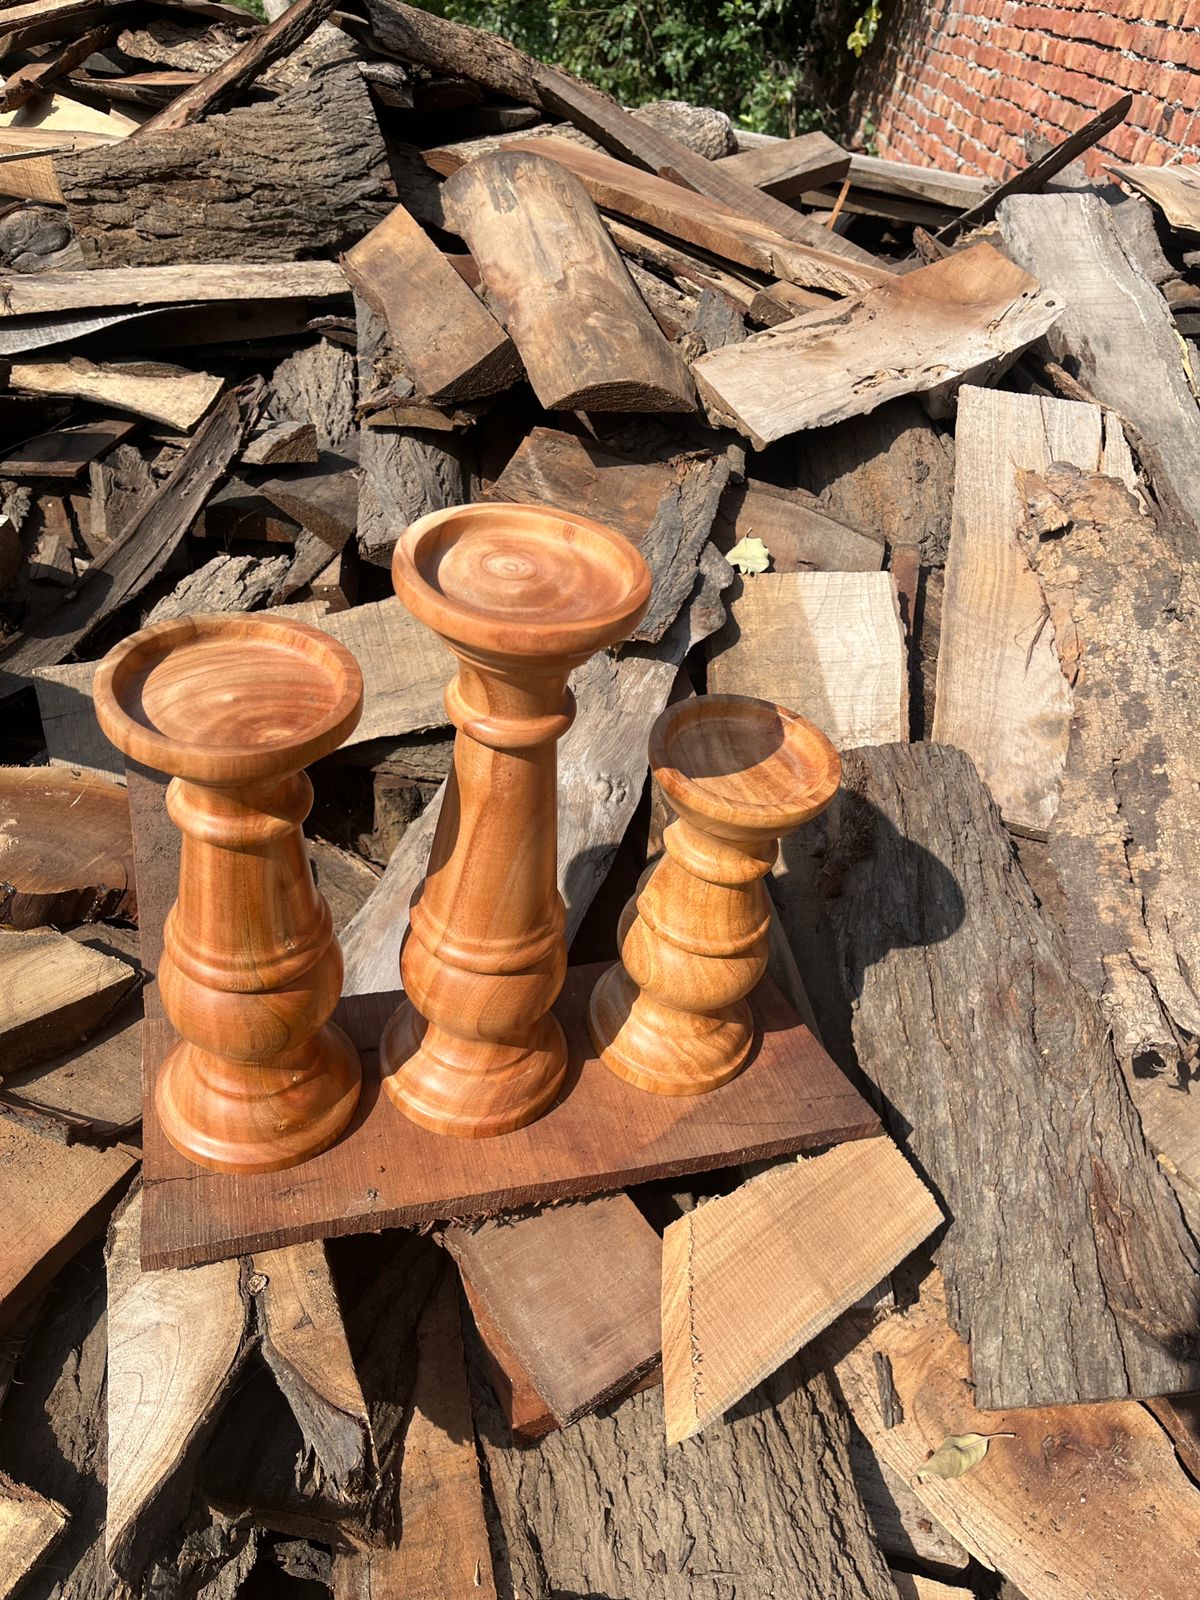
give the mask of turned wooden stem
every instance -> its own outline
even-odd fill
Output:
[[[664,832],[665,855],[645,872],[618,925],[621,960],[601,977],[592,993],[588,1019],[592,1038],[603,1064],[637,1087],[665,1095],[690,1095],[712,1090],[737,1075],[755,1043],[752,1014],[746,998],[767,967],[770,903],[763,879],[777,859],[778,839],[818,813],[830,802],[841,778],[838,754],[819,729],[787,709],[742,696],[720,695],[683,702],[663,711],[650,735],[651,768],[677,817]]]
[[[182,834],[179,894],[166,922],[158,976],[166,1014],[183,1038],[162,1066],[155,1090],[159,1121],[172,1144],[195,1163],[222,1171],[265,1172],[291,1166],[329,1146],[348,1124],[358,1100],[361,1073],[354,1047],[329,1020],[341,994],[342,964],[328,906],[316,890],[301,829],[312,803],[312,786],[300,768],[338,746],[359,720],[362,678],[351,654],[329,637],[301,624],[247,616],[198,616],[153,625],[122,643],[102,662],[93,685],[97,714],[107,736],[130,758],[173,775],[166,809]]]
[[[567,1060],[562,1030],[550,1011],[565,976],[564,907],[557,888],[557,742],[572,722],[575,706],[566,682],[571,669],[636,626],[649,602],[650,574],[637,550],[615,531],[543,507],[477,505],[434,513],[410,527],[397,545],[392,572],[400,599],[447,642],[460,664],[445,701],[457,730],[454,762],[423,885],[415,898],[400,961],[406,1001],[391,1019],[380,1048],[385,1088],[406,1116],[435,1131],[470,1137],[499,1135],[529,1123],[550,1107],[560,1088]]]

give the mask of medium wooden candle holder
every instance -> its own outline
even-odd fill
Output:
[[[166,808],[183,835],[178,899],[167,919],[158,977],[165,1011],[182,1038],[163,1064],[155,1090],[158,1117],[170,1142],[193,1162],[219,1171],[272,1172],[298,1163],[331,1145],[352,1118],[362,1077],[355,1047],[329,1020],[339,1000],[343,968],[328,906],[315,887],[300,827],[312,804],[312,786],[301,768],[337,747],[360,719],[363,679],[351,654],[327,635],[299,623],[254,616],[191,616],[150,626],[115,648],[98,667],[93,689],[97,715],[107,737],[131,759],[171,775]]]
[[[837,751],[816,727],[787,709],[743,696],[715,695],[671,705],[657,720],[650,738],[650,765],[676,818],[664,832],[665,855],[645,872],[619,924],[620,961],[604,973],[591,993],[589,1030],[601,1060],[615,1073],[643,1090],[673,1096],[701,1094],[729,1081],[744,1065],[753,1044],[754,1028],[747,996],[767,967],[770,905],[763,879],[776,860],[779,838],[819,813],[832,799],[841,778]]]
[[[622,536],[596,523],[538,506],[481,504],[433,513],[410,526],[397,545],[393,562],[394,588],[411,612],[441,637],[458,659],[458,670],[446,693],[446,709],[457,730],[453,768],[433,841],[426,877],[414,900],[400,964],[406,1002],[394,1013],[381,1042],[381,1065],[388,1094],[407,1117],[433,1131],[475,1138],[507,1133],[536,1119],[555,1101],[566,1068],[563,1032],[550,1011],[565,975],[564,906],[557,887],[557,742],[574,720],[567,675],[600,648],[624,638],[643,616],[650,598],[651,576],[638,550]]]

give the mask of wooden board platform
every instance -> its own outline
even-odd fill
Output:
[[[355,1122],[337,1146],[296,1168],[273,1174],[225,1175],[199,1169],[172,1149],[160,1129],[149,1096],[146,1108],[142,1261],[145,1269],[190,1265],[306,1240],[500,1212],[546,1201],[621,1189],[632,1183],[716,1168],[875,1134],[880,1123],[871,1109],[766,979],[751,997],[762,1040],[747,1068],[730,1083],[706,1095],[673,1099],[640,1092],[616,1077],[592,1057],[586,1037],[586,1000],[604,964],[571,968],[556,1011],[567,1033],[571,1059],[564,1092],[551,1112],[530,1127],[502,1137],[475,1141],[432,1134],[407,1121],[379,1091],[374,1047],[399,995],[379,994],[344,998],[336,1018],[361,1048],[365,1073],[363,1100]],[[175,1036],[167,1023],[147,1018],[143,1032],[143,1076],[149,1085]]]

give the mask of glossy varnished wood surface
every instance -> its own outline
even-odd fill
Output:
[[[157,977],[163,1007],[181,1035],[155,1085],[156,1109],[165,1134],[188,1160],[220,1170],[268,1171],[290,1167],[326,1147],[343,1132],[357,1102],[361,1074],[353,1046],[329,1020],[339,999],[343,969],[328,907],[315,887],[301,829],[312,802],[312,786],[299,768],[335,747],[358,719],[362,677],[347,650],[315,629],[276,619],[221,615],[189,617],[149,627],[111,651],[96,673],[94,692],[98,719],[107,736],[133,760],[174,775],[165,797],[166,811],[182,835],[178,898],[166,919]]]
[[[710,1093],[742,1070],[754,1043],[754,1020],[745,998],[767,969],[771,907],[762,880],[776,859],[779,837],[816,815],[835,794],[841,774],[838,754],[818,728],[784,707],[742,696],[716,695],[683,701],[663,711],[650,735],[651,766],[676,820],[664,831],[665,856],[644,874],[618,925],[620,962],[600,978],[588,1007],[593,1044],[606,1067],[638,1088],[666,1097]]]
[[[397,593],[414,615],[440,635],[460,661],[446,693],[446,709],[458,729],[452,770],[434,836],[424,882],[414,900],[400,966],[407,1000],[388,1025],[381,1046],[387,1092],[405,1116],[436,1132],[475,1139],[506,1134],[540,1116],[555,1101],[566,1067],[566,1043],[550,1010],[566,972],[565,909],[557,885],[557,741],[572,724],[575,703],[566,686],[569,672],[603,646],[625,637],[644,613],[652,588],[649,570],[631,542],[599,524],[539,506],[477,505],[432,514],[413,525],[397,544],[392,567]]]
[[[380,1090],[374,1047],[397,995],[347,996],[335,1017],[357,1045],[364,1065],[363,1093],[355,1119],[339,1143],[289,1172],[274,1174],[221,1174],[194,1167],[170,1148],[151,1104],[145,1126],[143,1261],[146,1267],[181,1266],[302,1240],[499,1212],[554,1199],[612,1191],[638,1181],[704,1170],[872,1135],[879,1120],[767,980],[752,995],[758,1043],[743,1074],[713,1093],[691,1099],[643,1095],[604,1069],[595,1058],[586,1036],[586,998],[602,968],[595,965],[570,970],[557,1009],[568,1041],[568,1070],[560,1099],[542,1119],[506,1136],[483,1140],[443,1139],[400,1116]],[[152,1083],[175,1036],[164,1023],[147,1023],[143,1037],[145,1081]]]

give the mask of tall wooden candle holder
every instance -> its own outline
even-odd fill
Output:
[[[763,878],[776,860],[779,838],[819,813],[831,801],[840,781],[840,760],[832,745],[817,728],[790,710],[743,696],[714,695],[672,705],[657,720],[650,738],[650,765],[676,818],[664,832],[665,855],[646,872],[623,913],[619,929],[620,961],[604,973],[592,991],[588,1025],[600,1059],[615,1073],[643,1090],[673,1096],[701,1094],[730,1080],[745,1063],[753,1043],[753,1021],[746,997],[767,966],[770,905]]]
[[[446,692],[446,708],[457,729],[453,767],[431,850],[426,878],[414,902],[400,966],[406,1001],[391,1018],[380,1047],[385,1089],[406,1116],[432,1131],[469,1137],[500,1135],[530,1123],[553,1104],[565,1071],[567,1047],[551,1008],[565,975],[564,908],[557,886],[557,742],[574,720],[567,675],[600,648],[624,638],[646,612],[651,584],[649,569],[631,542],[599,524],[540,506],[465,506],[431,514],[408,528],[396,547],[392,570],[396,591],[412,613],[437,633],[458,658],[458,672]]]
[[[214,615],[182,618],[147,627],[114,649],[98,667],[93,689],[98,720],[109,739],[131,759],[173,775],[166,808],[183,835],[178,898],[166,922],[159,980],[165,1010],[182,1038],[163,1065],[156,1086],[157,1115],[170,1142],[194,1163],[221,1171],[268,1172],[292,1166],[328,1147],[346,1127],[358,1101],[361,1072],[354,1046],[329,1020],[339,999],[343,967],[328,907],[315,887],[300,827],[312,804],[312,786],[301,768],[337,747],[359,721],[362,677],[351,654],[327,635],[301,624],[255,616]]]

